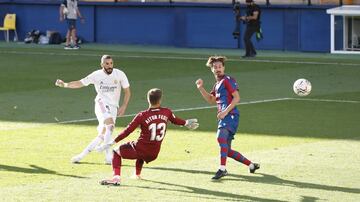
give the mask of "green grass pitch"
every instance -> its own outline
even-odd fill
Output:
[[[79,51],[64,51],[61,46],[43,46],[0,43],[0,201],[360,201],[360,57],[355,55],[334,55],[318,53],[301,53],[260,51],[257,58],[245,60],[240,58],[241,50],[198,49],[86,44]],[[126,117],[118,118],[114,136],[122,130],[132,118],[132,114],[147,107],[145,96],[148,89],[156,87],[164,90],[163,106],[171,107],[182,118],[199,118],[200,128],[194,132],[172,125],[168,130],[157,160],[145,165],[142,174],[145,180],[134,180],[130,178],[134,171],[134,161],[123,160],[122,183],[118,188],[98,185],[100,180],[111,176],[112,168],[104,163],[104,155],[94,152],[89,155],[79,164],[70,164],[70,158],[81,151],[95,136],[97,123],[93,112],[95,92],[92,86],[76,90],[55,88],[54,83],[57,77],[67,81],[80,79],[99,67],[100,57],[104,54],[113,54],[115,65],[126,73],[130,81],[132,95]],[[239,129],[232,146],[250,159],[261,164],[261,169],[255,174],[250,174],[245,166],[229,159],[227,168],[229,175],[216,183],[210,180],[218,167],[218,147],[215,134],[216,126],[216,108],[209,108],[198,92],[194,83],[197,78],[203,78],[207,90],[213,86],[214,77],[205,65],[208,56],[213,54],[227,55],[226,72],[237,79],[240,89],[241,103],[238,107],[241,112]],[[292,83],[299,78],[307,78],[313,85],[313,92],[305,98],[297,97],[292,91]],[[138,129],[124,141],[136,139],[139,134]]]

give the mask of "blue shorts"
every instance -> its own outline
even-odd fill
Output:
[[[76,19],[66,19],[68,27],[69,30],[76,29]]]
[[[239,115],[237,114],[229,114],[223,119],[218,121],[218,129],[225,128],[230,131],[231,134],[230,135],[234,136],[237,130],[239,123]]]

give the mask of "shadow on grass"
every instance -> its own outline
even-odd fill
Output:
[[[302,198],[301,197],[301,202],[315,202],[321,200],[321,199],[316,197],[310,196],[301,196]]]
[[[71,175],[59,173],[55,171],[51,170],[41,167],[34,165],[30,165],[31,168],[26,168],[14,166],[12,166],[0,164],[0,171],[17,172],[21,173],[36,174],[48,174],[61,176],[65,177],[80,178],[89,178],[87,177],[78,176],[74,175]]]
[[[225,177],[220,181],[246,181],[256,183],[271,184],[273,185],[286,186],[309,189],[315,189],[329,191],[337,191],[347,193],[351,193],[360,194],[360,189],[356,188],[352,188],[336,186],[318,184],[305,182],[301,182],[290,180],[283,179],[276,176],[262,173],[258,173],[252,176],[242,175],[230,174],[226,177]],[[215,172],[204,171],[185,169],[174,168],[154,167],[149,167],[146,169],[163,170],[168,171],[181,172],[195,174],[200,174],[209,175],[209,180],[213,176]]]
[[[77,162],[73,164],[86,165],[107,165],[104,163],[90,162]]]
[[[170,186],[169,188],[157,187],[143,186],[134,186],[124,185],[124,187],[131,187],[147,189],[159,190],[163,191],[172,192],[178,192],[190,194],[194,194],[201,195],[201,197],[197,196],[196,197],[196,198],[209,199],[217,199],[213,197],[219,197],[224,198],[221,200],[238,201],[242,201],[246,200],[251,201],[260,201],[267,202],[278,201],[282,201],[280,200],[276,200],[257,197],[250,196],[231,193],[224,192],[220,191],[210,190],[202,188],[190,186],[171,183],[158,181],[151,180],[147,180],[143,179],[143,181],[145,181],[157,184],[163,185]],[[176,187],[174,188],[170,188],[171,187]]]

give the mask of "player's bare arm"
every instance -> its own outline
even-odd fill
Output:
[[[57,79],[55,83],[56,86],[63,88],[68,88],[75,89],[84,87],[84,86],[81,81],[77,80],[79,81],[72,81],[67,83],[62,80],[58,79]]]
[[[60,18],[59,17],[60,22],[64,21],[64,6],[62,6],[64,5],[60,6],[59,10],[59,14]]]
[[[207,92],[203,86],[203,80],[201,79],[199,79],[195,82],[198,89],[205,100],[206,101],[210,104],[216,104],[216,98],[214,96]]]
[[[82,15],[78,7],[77,9],[77,14],[80,19],[81,23],[84,23],[85,21],[85,19]]]
[[[131,96],[131,92],[129,87],[122,90],[124,90],[124,97],[122,105],[120,106],[118,110],[117,115],[120,116],[124,115],[126,110]]]
[[[238,102],[239,104],[240,98],[240,96],[238,91],[235,91],[232,93],[233,99],[232,101],[224,111],[218,113],[217,116],[218,119],[224,119],[227,114],[235,107]]]

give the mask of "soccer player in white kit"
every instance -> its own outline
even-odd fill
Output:
[[[113,60],[111,56],[107,55],[103,55],[101,59],[101,65],[102,69],[96,70],[81,80],[73,81],[67,83],[57,78],[55,85],[64,88],[69,88],[73,89],[80,88],[93,84],[97,93],[95,100],[95,113],[99,123],[97,128],[98,132],[98,136],[90,142],[90,143],[82,152],[71,159],[72,163],[77,163],[93,150],[99,143],[104,142],[106,143],[112,140],[111,136],[114,129],[117,116],[121,116],[124,114],[130,99],[131,94],[128,79],[124,72],[113,67]],[[112,152],[110,148],[105,151],[105,162],[110,165],[112,161]],[[122,88],[124,92],[124,97],[122,105],[119,107],[120,96]]]

